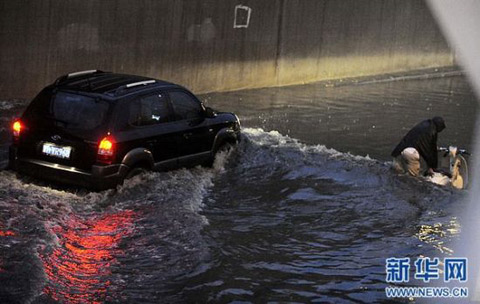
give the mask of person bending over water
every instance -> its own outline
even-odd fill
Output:
[[[399,173],[408,173],[413,176],[417,176],[432,175],[437,168],[438,164],[437,149],[437,134],[446,128],[443,118],[438,116],[423,121],[412,128],[403,138],[391,153],[394,158],[393,168]]]

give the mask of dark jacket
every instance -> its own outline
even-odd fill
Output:
[[[436,169],[438,165],[437,148],[437,134],[445,128],[445,125],[442,118],[436,117],[435,118],[422,121],[408,132],[392,152],[391,155],[395,157],[399,156],[404,149],[410,147],[415,148],[426,162],[429,168]]]

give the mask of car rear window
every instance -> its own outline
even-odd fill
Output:
[[[51,118],[58,122],[68,129],[93,130],[99,127],[105,122],[108,112],[109,106],[108,102],[90,97],[81,95],[62,92],[58,92],[51,101],[50,110]]]
[[[34,99],[27,109],[24,115],[28,119],[52,121],[58,127],[66,129],[84,131],[92,131],[105,124],[109,110],[110,105],[107,101],[83,95],[59,91],[55,95],[47,91],[43,91]]]

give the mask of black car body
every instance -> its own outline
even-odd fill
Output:
[[[240,140],[240,125],[237,116],[231,113],[221,113],[205,107],[191,92],[181,86],[171,83],[139,76],[118,74],[98,71],[86,71],[69,74],[61,77],[41,91],[32,101],[19,120],[13,123],[13,143],[10,149],[9,166],[21,173],[57,181],[99,189],[111,188],[119,183],[135,169],[162,170],[192,166],[211,162],[217,150],[226,143],[234,144]]]

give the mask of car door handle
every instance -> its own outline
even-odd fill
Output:
[[[194,134],[190,132],[188,133],[184,133],[183,136],[185,139],[188,139]]]

